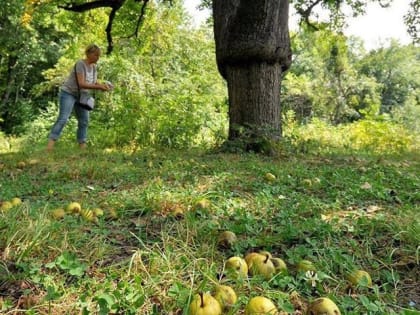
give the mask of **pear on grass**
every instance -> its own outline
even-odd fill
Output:
[[[223,232],[219,234],[218,241],[218,245],[222,248],[231,248],[237,240],[237,237],[235,233],[230,231],[223,231]]]
[[[9,210],[13,207],[13,204],[12,203],[8,201],[5,201],[1,203],[0,208],[1,211],[5,212]]]
[[[17,206],[21,204],[22,204],[22,200],[19,198],[17,197],[15,197],[10,200],[10,201],[13,206]]]
[[[245,315],[258,315],[267,314],[265,315],[273,314],[273,315],[278,313],[277,309],[274,303],[269,299],[265,297],[261,296],[258,296],[251,298],[247,304],[245,310]]]
[[[361,286],[372,287],[372,280],[370,275],[367,271],[363,270],[356,270],[352,272],[347,276],[348,281],[354,286]]]
[[[229,276],[230,275],[231,275],[236,278],[246,278],[248,274],[248,266],[245,260],[242,258],[238,256],[231,256],[225,263],[225,270]]]
[[[67,212],[74,213],[80,213],[81,209],[81,207],[80,203],[76,202],[71,202],[66,208]]]
[[[299,261],[296,267],[297,269],[297,271],[306,273],[308,271],[316,271],[316,269],[315,265],[311,261],[303,259],[304,260]]]
[[[189,310],[188,314],[191,315],[220,315],[222,314],[222,310],[220,305],[218,301],[211,295],[207,293],[204,293],[200,292],[199,294],[195,295],[192,301],[189,306]]]
[[[215,289],[214,298],[218,301],[222,308],[222,310],[224,310],[228,309],[233,306],[236,302],[237,301],[237,297],[236,293],[232,287],[225,285],[217,285]]]
[[[310,304],[308,308],[307,315],[341,315],[341,313],[339,309],[335,303],[330,299],[328,298],[322,297],[316,299],[311,303]]]
[[[274,257],[270,259],[274,265],[275,271],[276,274],[281,273],[286,273],[288,269],[287,270],[287,266],[284,260],[280,258],[276,257]]]
[[[104,215],[104,211],[100,208],[95,208],[92,210],[95,216],[98,217],[102,217]]]
[[[274,182],[276,180],[276,176],[273,174],[269,172],[268,171],[265,175],[265,179],[270,182]]]
[[[65,210],[62,208],[57,208],[52,211],[52,215],[54,219],[59,220],[63,218],[64,218],[65,214]]]
[[[256,275],[260,275],[264,277],[266,280],[271,279],[275,272],[275,268],[273,263],[270,258],[271,254],[270,256],[267,252],[265,255],[260,254],[253,256],[253,258],[248,266],[249,270],[249,273],[254,276]]]

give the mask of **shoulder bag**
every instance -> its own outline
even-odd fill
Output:
[[[85,109],[89,111],[93,110],[95,105],[95,99],[88,93],[81,93],[76,70],[76,65],[75,63],[74,70],[75,75],[78,91],[78,95],[77,99],[75,103],[76,105]],[[94,69],[94,78],[95,76],[95,67]]]

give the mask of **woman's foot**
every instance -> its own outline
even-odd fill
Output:
[[[53,149],[55,144],[55,140],[51,139],[48,140],[50,141],[48,141],[46,150],[49,152],[51,152]]]
[[[79,143],[79,148],[82,149],[86,149],[86,144],[84,141],[83,143]]]

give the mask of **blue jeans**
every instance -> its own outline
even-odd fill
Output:
[[[63,129],[67,123],[74,109],[75,115],[77,119],[78,123],[77,134],[76,133],[78,143],[85,143],[87,139],[87,132],[89,120],[89,111],[75,105],[76,97],[69,93],[64,91],[60,91],[59,96],[59,112],[58,117],[56,121],[53,126],[49,135],[49,139],[56,140],[60,137]]]

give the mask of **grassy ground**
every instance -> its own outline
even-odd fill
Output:
[[[0,201],[4,203],[17,196],[24,202],[0,213],[0,314],[187,314],[189,302],[196,292],[212,292],[218,282],[234,287],[239,301],[225,314],[244,314],[245,305],[252,296],[262,295],[271,299],[284,314],[304,314],[309,302],[319,296],[330,297],[339,307],[343,314],[420,314],[420,201],[419,160],[412,157],[388,158],[383,156],[333,155],[302,155],[288,152],[274,157],[204,152],[138,152],[134,154],[89,149],[83,152],[58,146],[58,150],[50,154],[40,150],[3,154],[0,158]],[[224,263],[231,255],[244,257],[247,252],[265,250],[287,262],[288,272],[265,279],[256,275],[245,279],[235,279],[224,272]],[[372,278],[372,287],[363,279],[356,287],[347,281],[347,274],[356,269],[366,270]],[[317,279],[308,280],[309,274],[298,272],[296,266],[302,259],[311,260],[317,268]],[[61,220],[53,218],[53,209],[66,208],[72,202],[81,203],[82,214],[67,213]],[[221,247],[218,242],[220,233],[227,230],[234,232],[238,239],[230,247]],[[105,215],[92,220],[87,209],[101,208]],[[267,173],[274,174],[274,179],[265,178]]]

